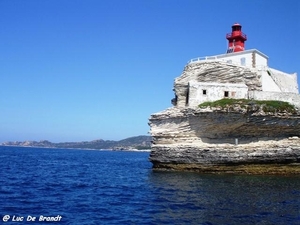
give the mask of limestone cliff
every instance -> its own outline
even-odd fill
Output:
[[[190,81],[203,82],[228,83],[235,84],[239,84],[243,83],[247,85],[249,90],[254,91],[262,91],[261,75],[256,69],[234,65],[219,61],[206,62],[193,63],[186,65],[182,73],[179,77],[175,79],[174,85],[174,89],[176,97],[176,105],[181,106],[186,106],[186,99]]]
[[[150,159],[155,169],[168,169],[191,170],[206,172],[232,172],[255,173],[295,173],[300,174],[300,97],[298,93],[268,92],[262,90],[268,88],[267,83],[263,84],[262,76],[268,76],[268,80],[273,78],[267,72],[253,68],[235,65],[218,61],[203,61],[189,64],[185,67],[180,77],[176,78],[174,84],[175,99],[171,100],[174,106],[159,113],[152,114],[149,120],[150,130],[153,141]],[[199,103],[209,100],[223,98],[224,96],[231,98],[242,96],[251,100],[269,98],[267,99],[285,100],[295,105],[298,111],[292,112],[283,111],[279,112],[267,112],[250,104],[245,108],[237,106],[226,108],[198,108]]]
[[[184,108],[180,109],[175,107],[166,110],[162,112],[151,115],[149,124],[151,128],[151,134],[153,138],[152,150],[150,155],[150,159],[155,169],[167,169],[192,170],[206,172],[235,172],[258,173],[300,173],[300,139],[296,136],[300,134],[300,115],[296,114],[282,113],[281,114],[275,113],[253,112],[241,109],[234,109],[230,111],[226,109],[199,109]]]

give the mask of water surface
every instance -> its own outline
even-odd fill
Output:
[[[4,215],[9,215],[11,219],[5,224],[41,224],[38,220],[41,216],[51,217],[62,216],[61,220],[55,224],[217,224],[300,224],[300,181],[299,176],[265,176],[243,175],[209,175],[186,172],[155,172],[151,170],[151,164],[148,160],[149,152],[132,152],[56,149],[21,148],[15,147],[0,147],[0,209],[1,223]],[[24,221],[16,222],[10,221],[15,217],[24,217]],[[36,222],[26,222],[28,216],[36,217]]]

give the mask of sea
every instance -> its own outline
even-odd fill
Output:
[[[0,224],[73,224],[77,225],[128,224],[173,224],[218,225],[222,224],[235,225],[250,225],[254,224],[287,225],[300,224],[300,176],[281,176],[217,174],[204,174],[192,172],[152,171],[152,165],[149,161],[149,152],[65,149],[36,148],[24,147],[10,147],[0,146]]]

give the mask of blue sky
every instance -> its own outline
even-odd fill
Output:
[[[180,75],[188,60],[196,57],[226,53],[227,41],[224,36],[231,31],[231,25],[236,22],[242,23],[243,31],[247,36],[246,49],[255,48],[269,56],[269,66],[289,73],[300,72],[299,54],[300,4],[298,0],[249,0],[234,2],[219,0],[205,1],[201,0],[51,0],[0,0],[0,74],[1,78],[0,101],[0,141],[48,140],[54,142],[93,140],[97,139],[118,140],[132,136],[149,134],[148,119],[151,114],[172,106],[170,100],[175,96],[172,90],[174,78]]]

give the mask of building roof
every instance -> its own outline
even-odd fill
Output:
[[[250,50],[246,50],[238,52],[227,53],[218,55],[216,55],[217,58],[221,58],[231,56],[237,55],[241,55],[251,53],[256,53],[267,59],[269,58],[268,56],[256,49],[248,49]]]
[[[244,51],[228,53],[222,54],[211,56],[207,56],[194,58],[189,61],[188,63],[196,62],[204,60],[215,60],[223,58],[235,56],[240,55],[252,53],[256,53],[267,59],[269,58],[268,56],[256,49],[251,49],[247,50],[244,50]]]

